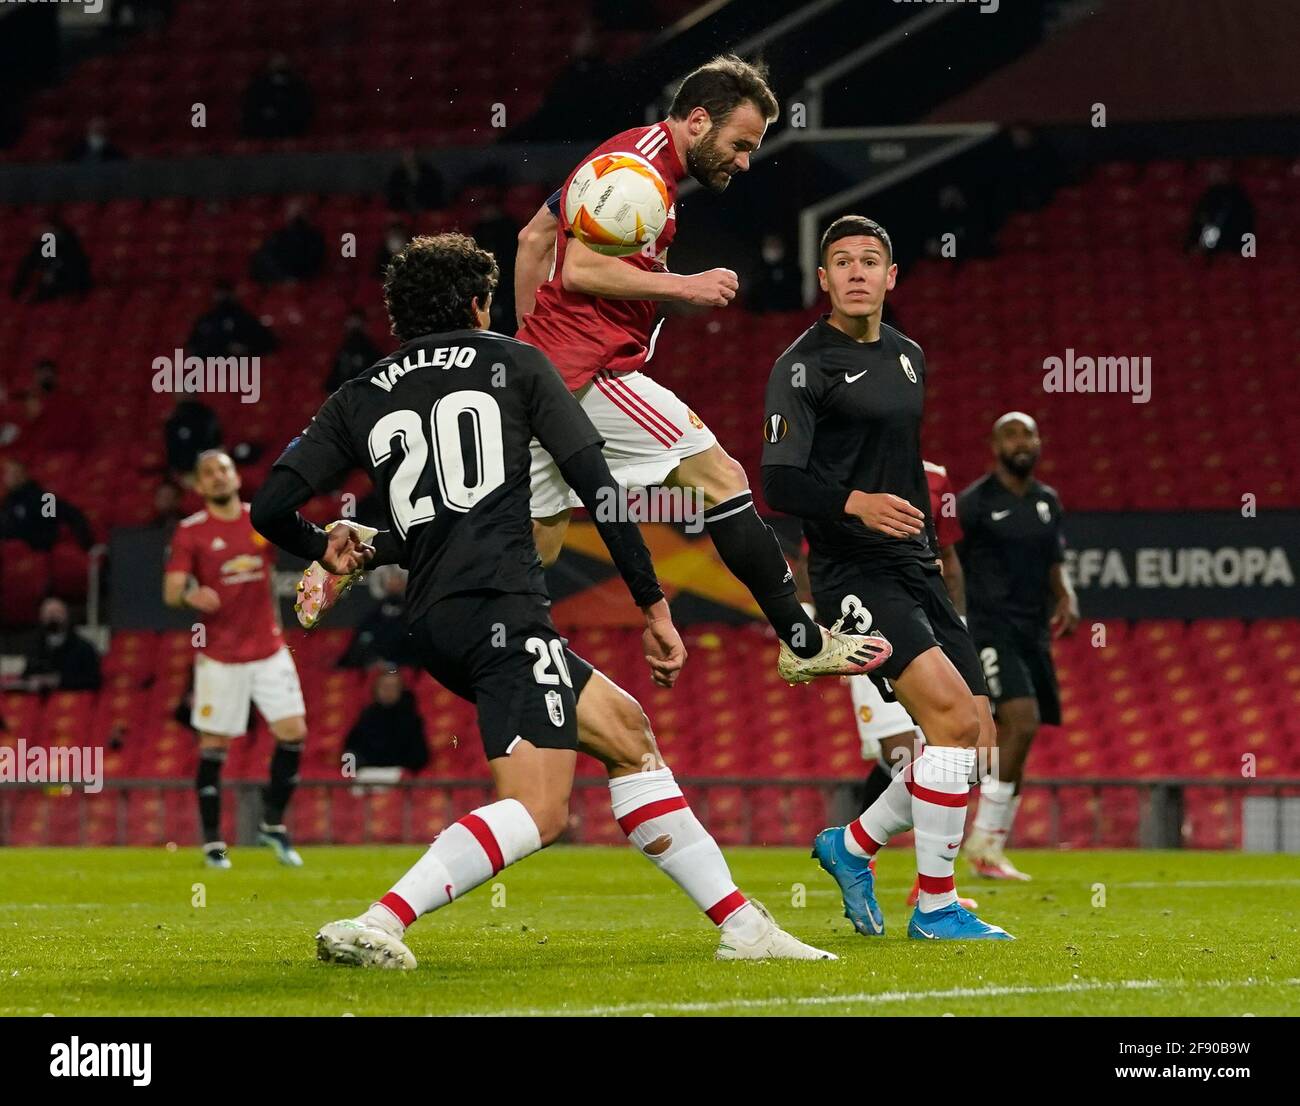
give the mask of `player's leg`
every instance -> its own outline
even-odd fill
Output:
[[[221,773],[228,754],[229,739],[223,736],[201,732],[199,736],[199,758],[195,784],[199,811],[204,861],[207,866],[218,869],[229,869],[231,865],[220,829],[221,815]]]
[[[966,855],[975,872],[985,878],[1023,880],[1030,878],[1017,870],[1004,855],[1004,847],[1012,826],[1019,801],[1019,789],[1029,748],[1039,724],[1038,702],[1034,698],[1018,696],[998,703],[996,719],[997,747],[997,771],[982,783],[979,804],[971,837],[967,844]]]
[[[543,567],[551,567],[560,555],[572,512],[567,510],[544,518],[533,518],[532,523],[534,541]]]
[[[293,867],[302,866],[302,858],[292,844],[285,822],[285,813],[298,782],[302,753],[307,735],[304,700],[294,662],[286,647],[269,657],[250,664],[252,701],[267,722],[275,741],[275,747],[270,760],[268,781],[262,792],[263,816],[259,831],[259,843],[271,847],[282,864]]]
[[[578,748],[599,760],[607,771],[613,814],[631,844],[677,885],[720,931],[719,959],[835,959],[834,955],[806,945],[780,929],[761,906],[747,899],[736,885],[720,848],[692,811],[658,749],[650,723],[638,701],[571,653],[569,664],[578,692]]]
[[[530,489],[530,512],[533,522],[533,536],[542,565],[549,568],[559,557],[576,498],[566,484],[550,454],[535,441],[531,444]]]
[[[195,783],[203,842],[202,849],[205,865],[215,869],[231,868],[227,845],[221,835],[221,773],[227,757],[230,740],[246,732],[251,700],[251,681],[245,665],[220,663],[200,654],[195,661],[191,725],[199,732],[199,758]]]

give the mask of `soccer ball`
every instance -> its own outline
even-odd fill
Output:
[[[595,252],[613,256],[633,255],[657,239],[665,225],[670,204],[666,187],[660,175],[650,163],[637,155],[628,153],[600,154],[582,166],[573,177],[564,200],[566,217],[576,238]]]

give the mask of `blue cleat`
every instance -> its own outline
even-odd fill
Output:
[[[281,864],[291,867],[300,867],[304,864],[301,856],[292,846],[286,827],[282,824],[276,825],[270,825],[263,823],[259,827],[258,843],[272,848]]]
[[[879,936],[884,934],[884,919],[874,894],[874,879],[869,860],[850,853],[844,843],[842,826],[822,830],[814,840],[811,856],[819,861],[820,866],[839,884],[844,904],[844,913],[860,934],[867,936]]]
[[[1001,928],[982,921],[972,913],[956,903],[927,913],[916,908],[909,922],[908,931],[909,938],[931,940],[1014,940],[1014,937]]]

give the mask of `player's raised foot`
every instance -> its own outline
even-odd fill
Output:
[[[1000,841],[992,835],[976,831],[968,839],[963,849],[963,853],[975,874],[982,878],[1009,881],[1030,881],[1031,877],[1017,869],[1004,855]]]
[[[286,827],[282,825],[269,825],[265,823],[260,824],[258,839],[259,844],[269,846],[275,851],[277,858],[282,865],[293,867],[300,867],[304,864],[301,856],[292,846]]]
[[[227,846],[223,841],[206,843],[203,848],[204,863],[206,867],[222,870],[230,869],[232,865],[227,853]]]
[[[750,903],[754,906],[765,924],[764,931],[748,940],[724,928],[715,957],[719,961],[776,959],[793,960],[837,960],[838,956],[830,952],[818,949],[802,942],[779,927],[772,916],[762,904],[751,898]]]
[[[842,632],[842,618],[828,628],[821,627],[823,642],[822,649],[812,657],[804,658],[795,653],[786,642],[781,642],[778,660],[778,674],[791,685],[809,682],[818,677],[859,675],[871,672],[885,662],[892,654],[892,645],[880,634],[853,634]]]
[[[294,607],[300,624],[306,629],[312,629],[329,610],[338,603],[357,582],[363,578],[365,571],[358,571],[345,576],[334,575],[314,560],[304,572],[297,586],[297,596]],[[341,524],[346,524],[354,530],[362,543],[372,542],[378,532],[375,528],[347,520],[338,520],[323,527],[326,532]]]
[[[914,882],[906,904],[911,907],[915,907],[919,900],[920,886],[918,877]],[[957,901],[960,906],[969,911],[975,911],[978,907],[978,902],[971,898],[959,896]]]
[[[400,939],[378,927],[364,924],[359,919],[345,919],[324,925],[316,935],[317,958],[325,962],[356,966],[398,970],[411,970],[417,967],[416,958]]]
[[[937,910],[926,912],[918,909],[913,912],[908,927],[908,938],[923,940],[1014,940],[1014,937],[1001,928],[983,921],[956,902]]]
[[[845,915],[859,933],[868,936],[884,935],[884,919],[874,894],[874,873],[869,859],[851,854],[844,842],[844,831],[841,826],[822,830],[814,840],[811,854],[840,887]]]

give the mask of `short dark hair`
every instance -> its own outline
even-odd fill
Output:
[[[482,308],[497,286],[500,272],[493,255],[479,247],[473,238],[457,232],[450,232],[432,236],[418,236],[405,245],[392,259],[385,273],[384,292],[392,333],[403,343],[425,334],[473,328],[477,325],[472,303],[475,298]]]
[[[843,215],[836,219],[827,229],[821,239],[820,250],[821,264],[825,266],[829,248],[835,241],[848,237],[859,236],[875,237],[884,245],[888,260],[892,263],[892,242],[886,230],[874,220],[858,215]]]
[[[769,123],[779,116],[779,103],[767,83],[768,68],[763,62],[749,63],[732,53],[715,57],[686,76],[674,96],[669,113],[672,119],[685,119],[695,107],[702,107],[707,111],[714,125],[724,124],[737,106],[744,101],[751,101]]]

